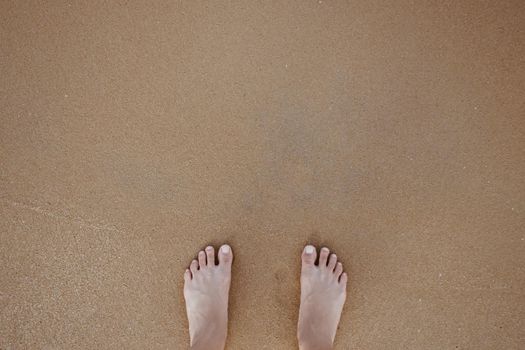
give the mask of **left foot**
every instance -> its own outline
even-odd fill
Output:
[[[189,324],[190,342],[190,349],[223,350],[226,342],[228,315],[228,300],[231,277],[231,267],[233,256],[230,246],[224,244],[220,249],[218,255],[219,264],[215,265],[215,255],[214,248],[210,246],[198,253],[198,261],[194,259],[184,274],[184,294]]]

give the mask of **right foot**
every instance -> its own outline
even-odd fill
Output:
[[[215,255],[214,248],[210,246],[198,253],[198,260],[193,260],[184,274],[184,294],[189,324],[190,342],[191,349],[220,350],[224,349],[227,334],[228,310],[228,299],[231,276],[231,267],[233,256],[230,246],[224,244],[220,249],[218,255],[219,264],[215,265]]]
[[[335,254],[330,255],[328,248],[320,249],[319,266],[315,265],[317,253],[315,246],[307,245],[304,249],[302,255],[301,288],[301,296],[298,326],[298,338],[300,350],[317,350],[332,349],[335,336],[340,317],[346,297],[346,287],[348,276],[344,273],[342,264],[338,262]]]

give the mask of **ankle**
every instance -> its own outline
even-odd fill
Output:
[[[321,341],[316,339],[310,339],[302,340],[304,339],[299,339],[299,349],[302,350],[332,350],[333,346],[332,342]]]
[[[334,348],[330,345],[322,345],[318,346],[314,345],[302,345],[304,346],[299,346],[299,349],[302,350],[331,350]]]
[[[190,350],[224,350],[225,346],[225,339],[217,339],[210,338],[206,339],[200,339],[195,341],[191,343],[190,348]]]
[[[216,343],[198,342],[199,343],[195,343],[190,346],[190,350],[224,350],[225,346],[224,342],[220,344]]]
[[[191,337],[191,341],[190,350],[223,350],[225,347],[226,338],[227,334],[227,328],[216,325],[218,324],[213,324],[210,328],[206,329],[201,332],[195,334]]]

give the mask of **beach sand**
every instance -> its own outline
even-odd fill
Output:
[[[295,349],[299,293],[300,252],[305,244],[326,245],[339,256],[349,274],[349,293],[336,339],[336,349],[522,349],[525,342],[525,121],[524,116],[525,76],[525,4],[521,1],[257,1],[69,1],[27,2],[7,0],[0,2],[0,349],[186,349],[189,341],[182,289],[184,271],[200,248],[229,242],[235,254],[231,292],[228,349]]]

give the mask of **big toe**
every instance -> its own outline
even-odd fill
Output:
[[[226,244],[225,244],[220,247],[218,256],[219,260],[219,265],[226,267],[231,267],[232,262],[233,258],[233,254],[232,250],[230,246]]]
[[[302,256],[302,260],[303,266],[307,267],[314,266],[316,260],[317,252],[315,247],[311,245],[307,245],[303,250]]]

